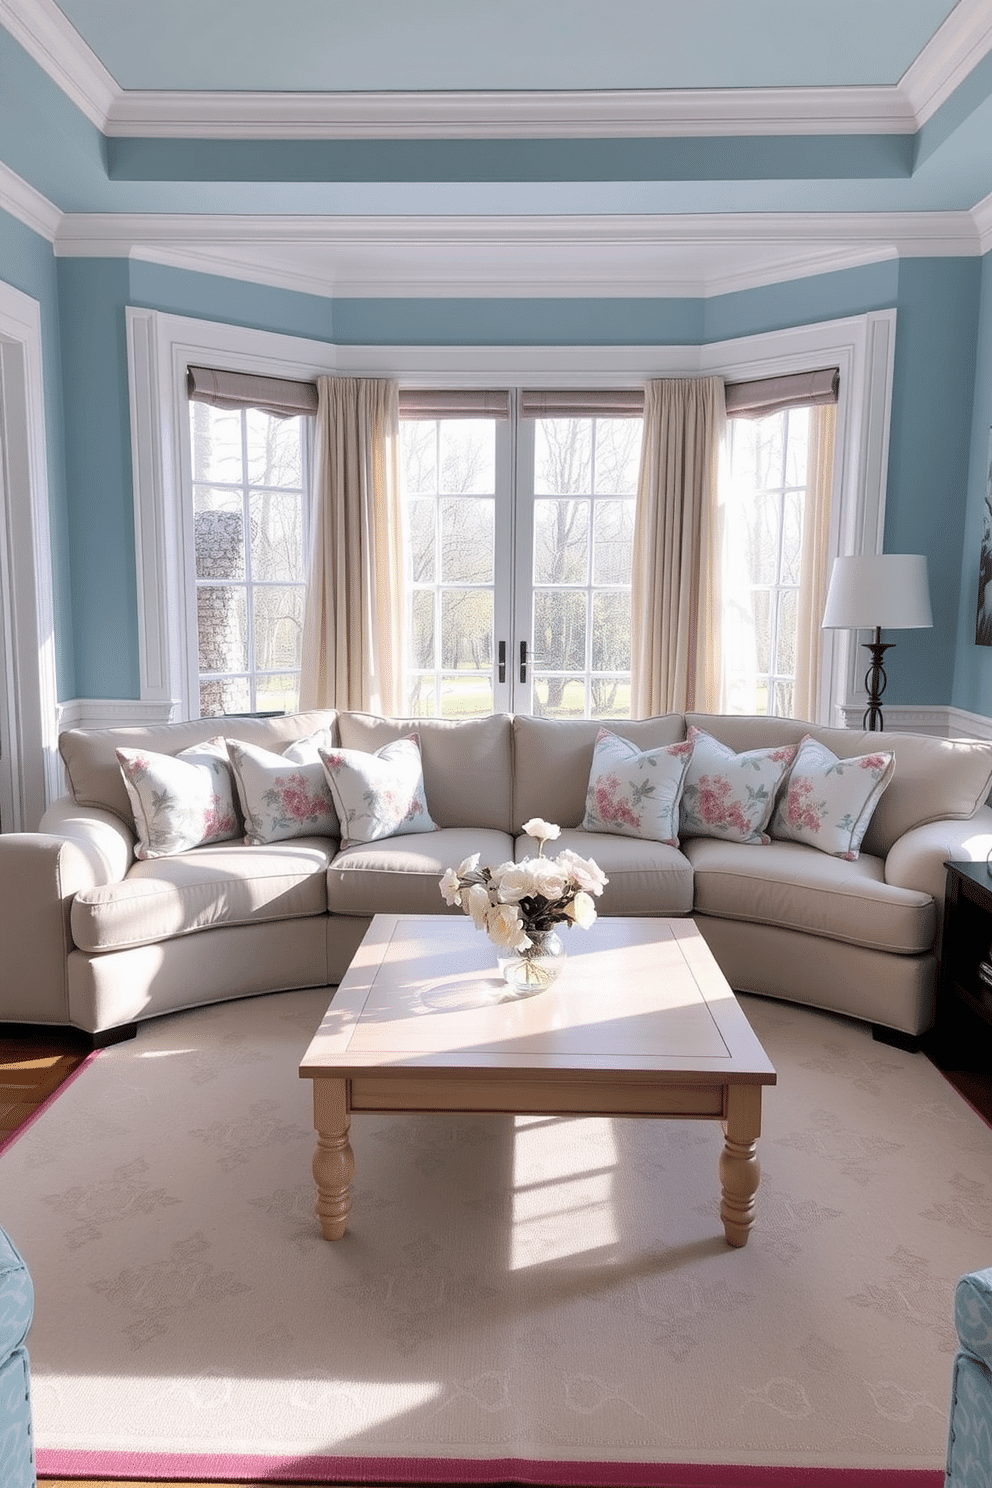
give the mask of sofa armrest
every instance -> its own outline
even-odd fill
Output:
[[[73,892],[100,884],[121,881],[134,861],[135,836],[116,815],[108,811],[93,807],[80,807],[70,797],[62,797],[47,809],[39,825],[39,832],[59,837],[75,844],[91,867],[94,877],[91,883],[77,885]]]
[[[4,949],[3,976],[0,980],[0,1022],[69,1024],[66,957],[72,948],[69,918],[72,900],[79,891],[124,878],[133,857],[133,839],[121,822],[110,814],[59,802],[43,817],[44,831],[0,834],[0,942]]]
[[[992,849],[992,808],[982,805],[971,818],[964,820],[941,820],[912,828],[894,843],[885,860],[885,882],[901,887],[919,890],[930,894],[937,904],[939,924],[945,894],[946,880],[945,864],[949,861],[970,862],[984,862]]]

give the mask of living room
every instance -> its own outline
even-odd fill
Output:
[[[981,626],[983,545],[992,501],[992,22],[987,0],[879,0],[812,17],[783,0],[754,14],[732,3],[504,4],[495,15],[477,6],[371,4],[345,19],[338,8],[218,4],[210,13],[179,0],[146,9],[79,0],[5,0],[0,7],[0,424],[4,453],[0,555],[0,819],[4,832],[32,832],[65,787],[57,736],[67,728],[147,727],[198,716],[195,583],[182,557],[183,501],[192,501],[186,371],[190,362],[310,381],[323,374],[397,378],[401,388],[640,390],[650,379],[722,376],[728,383],[826,365],[842,367],[836,467],[841,494],[830,554],[921,554],[927,559],[932,626],[888,632],[885,727],[944,737],[992,740],[992,650]],[[816,721],[857,729],[866,703],[862,636],[824,631]],[[493,692],[493,711],[515,711],[515,694]]]

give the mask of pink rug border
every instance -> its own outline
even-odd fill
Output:
[[[38,1107],[32,1116],[6,1137],[0,1141],[0,1156],[18,1141],[83,1073],[103,1050],[95,1049],[86,1055],[77,1067]]]
[[[37,1470],[47,1475],[178,1478],[188,1482],[218,1478],[226,1481],[397,1484],[492,1484],[511,1483],[546,1485],[550,1488],[943,1488],[944,1469],[879,1469],[688,1464],[544,1461],[517,1457],[492,1459],[311,1457],[306,1459],[210,1454],[169,1454],[37,1449]]]

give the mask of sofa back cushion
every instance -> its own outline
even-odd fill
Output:
[[[518,834],[523,823],[536,816],[565,828],[579,828],[584,818],[594,749],[602,724],[599,720],[541,718],[519,714],[513,717],[514,781],[511,831]],[[611,719],[608,724],[610,732],[633,743],[639,750],[650,750],[685,740],[685,725],[681,713],[643,720]]]
[[[879,751],[892,752],[895,762],[892,777],[877,806],[860,848],[864,853],[884,857],[899,838],[910,829],[935,820],[967,820],[987,798],[992,784],[992,741],[940,738],[935,736],[883,730],[874,732],[822,727],[796,720],[765,717],[689,714],[686,722],[707,730],[737,750],[783,743],[796,743],[808,733],[840,758],[851,758]]]
[[[967,820],[987,798],[992,784],[992,741],[957,739],[881,730],[876,732],[818,728],[811,730],[815,737],[842,758],[854,757],[878,750],[891,751],[896,759],[892,777],[877,806],[862,843],[862,852],[883,856],[907,830],[936,820]]]
[[[341,748],[373,753],[387,744],[415,733],[419,736],[427,809],[438,828],[476,827],[511,832],[511,716],[500,714],[462,720],[419,718],[402,720],[355,712],[343,712],[337,717]]]
[[[59,745],[71,793],[77,804],[109,810],[129,826],[133,826],[133,813],[115,751],[120,747],[173,755],[215,737],[234,738],[279,753],[296,740],[336,724],[336,710],[317,710],[309,712],[260,718],[213,717],[184,722],[94,730],[74,729],[60,734]]]

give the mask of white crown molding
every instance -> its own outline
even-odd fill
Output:
[[[900,256],[975,256],[981,251],[978,230],[970,212],[890,214],[707,214],[674,216],[434,217],[321,217],[70,214],[63,219],[55,242],[58,257],[127,257],[319,296],[394,297],[706,298],[840,270]]]
[[[52,0],[0,0],[0,22],[94,124],[106,133],[121,136],[276,138],[614,137],[829,133],[911,133],[935,111],[992,45],[992,17],[987,0],[961,0],[897,85],[811,88],[395,93],[237,93],[122,90]]]
[[[57,207],[7,166],[0,162],[0,208],[5,211],[54,244],[63,215]]]
[[[113,104],[123,95],[118,84],[52,0],[0,0],[0,23],[97,128],[104,129]]]
[[[977,204],[972,210],[972,215],[978,235],[980,250],[983,255],[992,249],[992,193]]]
[[[992,48],[992,7],[987,0],[960,0],[929,43],[906,71],[898,86],[920,125],[926,122],[948,98],[974,67]]]
[[[685,137],[816,134],[890,134],[914,132],[916,122],[911,108],[896,86],[648,90],[309,93],[128,91],[117,96],[105,121],[107,135],[182,138],[368,139],[385,138],[568,138]]]

